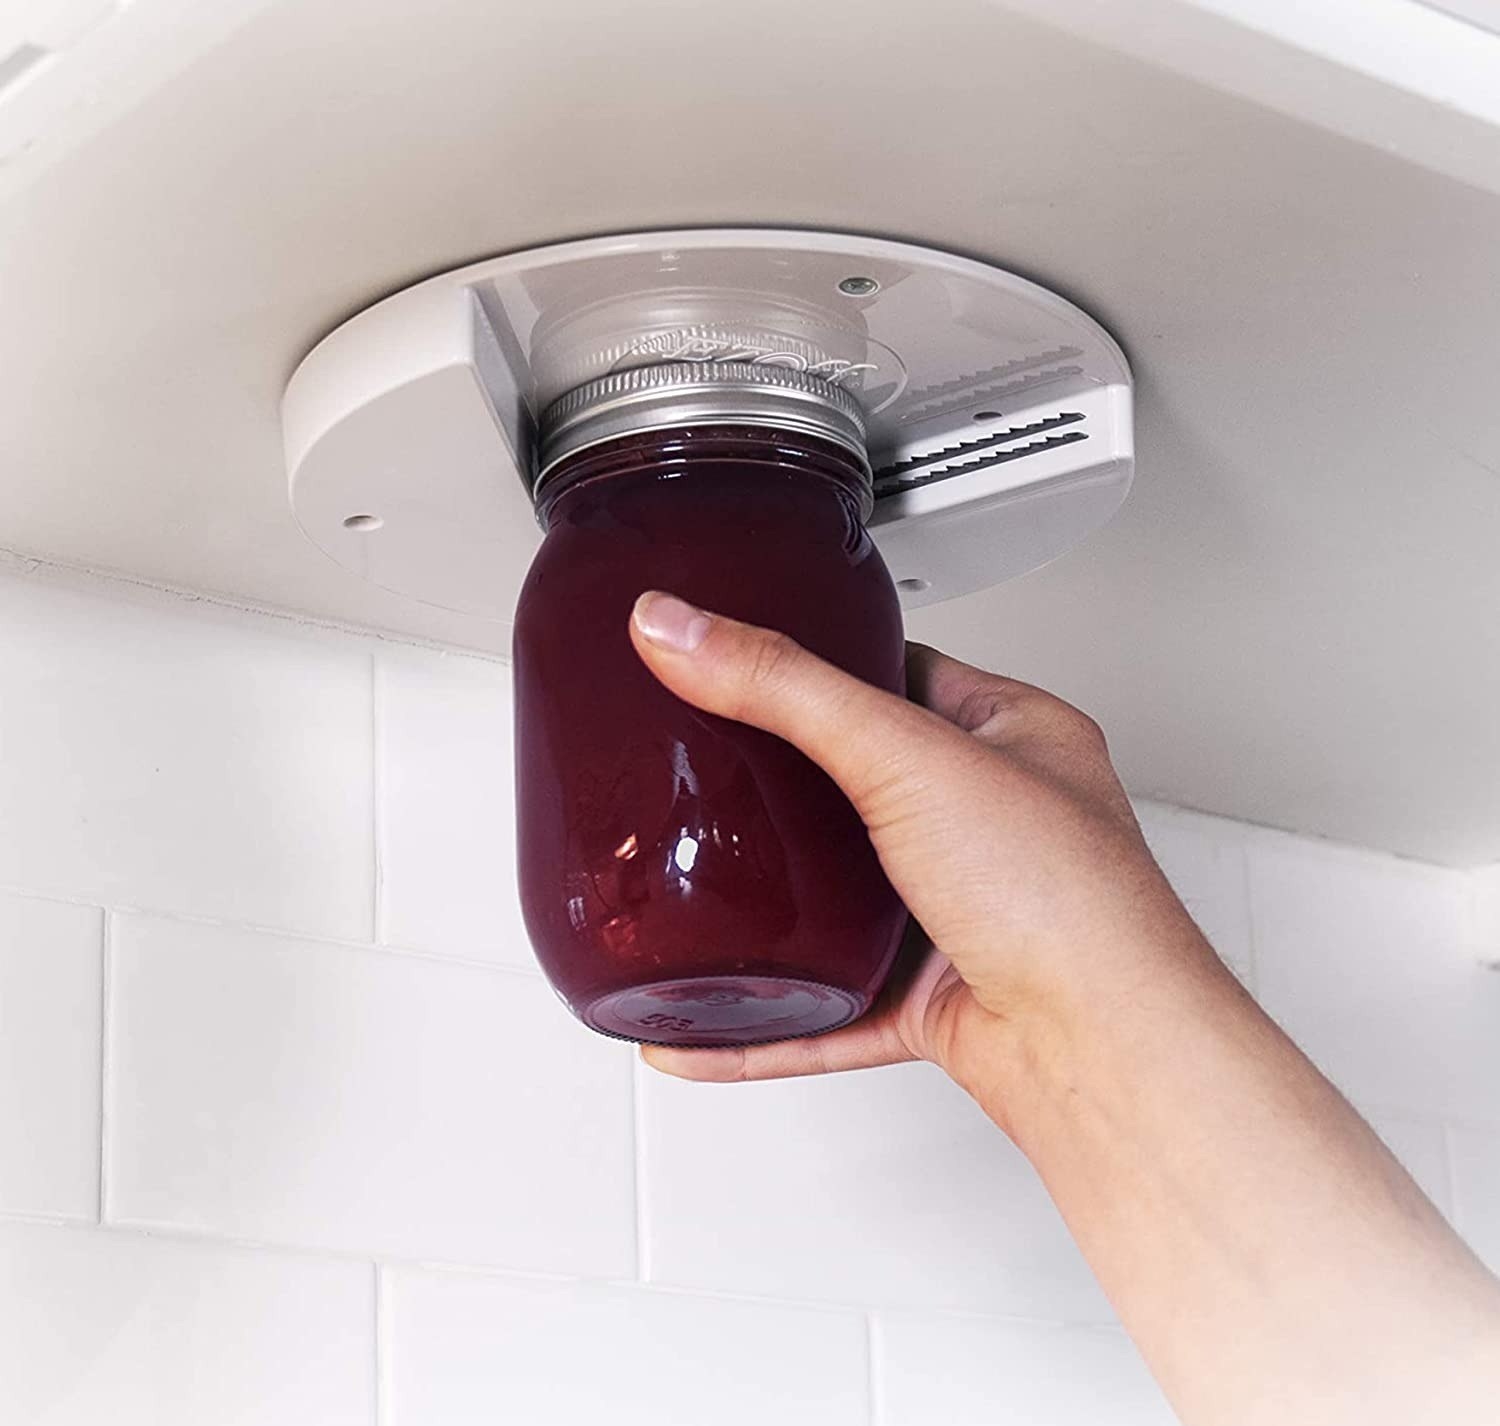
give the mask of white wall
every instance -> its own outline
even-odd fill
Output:
[[[12,575],[0,580],[0,1421],[154,1426],[626,1422],[1077,1426],[1170,1419],[1026,1163],[956,1090],[924,1065],[778,1086],[694,1087],[641,1072],[627,1047],[593,1037],[568,1020],[532,967],[513,904],[506,669],[499,666],[111,588],[77,590]],[[1226,959],[1378,1125],[1440,1207],[1500,1267],[1500,974],[1479,967],[1479,879],[1162,809],[1143,809],[1152,844]]]

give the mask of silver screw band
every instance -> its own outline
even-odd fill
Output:
[[[855,457],[868,478],[870,469],[865,446],[865,422],[858,401],[848,392],[823,379],[787,367],[765,364],[704,362],[647,366],[610,374],[573,389],[549,406],[541,418],[538,471],[532,494],[538,494],[559,463],[585,449],[624,436],[685,426],[756,424],[811,436],[839,445]]]

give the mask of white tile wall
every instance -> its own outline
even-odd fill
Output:
[[[1500,1129],[1453,1125],[1448,1128],[1453,1180],[1455,1225],[1493,1272],[1500,1276]]]
[[[631,1068],[630,1052],[574,1026],[531,967],[514,904],[508,677],[502,667],[173,602],[161,606],[0,578],[0,1422],[363,1424],[401,1426],[488,1421],[806,1421],[816,1426],[1168,1420],[1126,1342],[1097,1323],[1109,1312],[1030,1168],[970,1103],[926,1066],[767,1086],[692,1087]],[[1500,944],[1500,882],[1335,848],[1146,804],[1142,821],[1164,867],[1219,950],[1362,1106],[1412,1173],[1492,1263],[1500,1267],[1500,974],[1478,964]],[[102,1171],[106,1222],[94,1227]],[[861,1335],[873,1311],[874,1361]]]
[[[645,1085],[643,1161],[647,1265],[652,1281],[761,1294],[967,1309],[1086,1321],[1111,1321],[1112,1313],[1029,1163],[967,1098],[930,1065],[904,1065],[832,1077],[732,1086],[696,1085],[648,1074]]]
[[[1474,937],[1478,956],[1481,961],[1500,973],[1500,863],[1479,869],[1472,873],[1473,897]]]
[[[7,578],[0,606],[0,832],[0,883],[98,900],[335,936],[368,937],[373,903],[370,660],[364,649],[286,635],[213,611],[152,609]]]
[[[626,1286],[531,1282],[469,1274],[400,1270],[389,1274],[385,1302],[388,1309],[390,1426],[469,1426],[510,1420],[530,1426],[563,1426],[607,1421],[622,1426],[761,1426],[866,1426],[868,1419],[865,1321],[855,1313],[688,1296]]]
[[[1500,976],[1481,966],[1470,940],[1468,887],[1461,877],[1389,858],[1269,836],[1250,845],[1248,856],[1256,945],[1256,987],[1261,1002],[1350,1097],[1360,1103],[1426,1116],[1450,1115],[1500,1120]]]
[[[383,939],[398,945],[535,969],[520,913],[516,884],[510,682],[506,667],[475,660],[403,651],[380,655],[377,667],[377,718],[382,796],[380,828]]]
[[[1448,1147],[1443,1123],[1434,1119],[1423,1119],[1371,1109],[1364,1115],[1393,1154],[1431,1201],[1451,1220],[1453,1216],[1453,1198],[1450,1177]]]
[[[113,925],[109,1038],[110,1117],[106,1212],[112,1222],[171,1226],[234,1237],[412,1258],[499,1264],[522,1269],[613,1275],[632,1272],[634,1259],[629,1049],[576,1030],[539,977],[139,916],[121,916]]]
[[[1245,984],[1253,986],[1250,909],[1243,829],[1231,822],[1149,802],[1136,802],[1135,809],[1145,837],[1162,870],[1211,944]]]
[[[1116,1330],[884,1313],[877,1319],[874,1340],[879,1426],[1170,1426],[1176,1419],[1128,1339]]]
[[[165,1241],[87,1229],[0,1223],[0,1419],[15,1426],[339,1426],[371,1426],[374,1394],[374,1277],[369,1265]]]
[[[94,1220],[97,1216],[100,1126],[101,913],[96,909],[0,894],[0,1211]]]

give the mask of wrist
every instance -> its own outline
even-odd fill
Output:
[[[1033,1133],[1115,1092],[1152,1063],[1173,1057],[1185,1027],[1250,1018],[1269,1023],[1180,907],[1178,917],[1151,936],[1055,957],[1046,974],[977,995],[976,1013],[956,1021],[935,1045],[934,1059],[1026,1152]]]

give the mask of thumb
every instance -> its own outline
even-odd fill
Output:
[[[866,814],[880,793],[907,769],[913,748],[956,731],[932,715],[896,696],[867,684],[810,653],[785,634],[708,613],[669,594],[653,591],[642,595],[633,609],[630,633],[635,648],[651,672],[675,695],[705,711],[761,728],[785,739],[826,770],[862,814]]]

